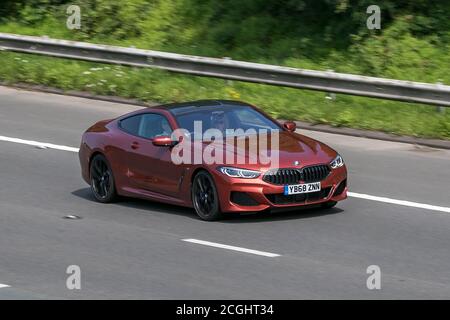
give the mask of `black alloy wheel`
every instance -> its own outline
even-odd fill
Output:
[[[192,194],[192,200],[194,208],[197,214],[202,220],[211,221],[218,220],[222,218],[222,214],[220,210],[219,201],[217,191],[214,181],[212,177],[208,172],[204,171],[200,171],[194,177],[191,190]]]
[[[97,155],[92,159],[90,167],[91,189],[97,201],[104,203],[107,203],[115,201],[117,197],[114,181],[113,173],[106,159],[103,155]]]

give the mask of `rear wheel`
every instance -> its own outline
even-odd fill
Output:
[[[321,206],[322,208],[327,209],[333,208],[337,203],[336,201],[327,201],[329,202],[322,203]]]
[[[220,210],[219,201],[215,184],[213,179],[211,175],[205,171],[201,171],[197,173],[193,180],[191,191],[192,193],[192,200],[194,208],[197,214],[202,220],[211,221],[218,220],[222,218],[223,216]]]
[[[114,202],[117,198],[113,174],[108,162],[103,155],[97,155],[92,159],[90,167],[91,189],[97,201],[104,203]]]

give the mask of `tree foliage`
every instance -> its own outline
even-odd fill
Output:
[[[407,65],[418,70],[420,66],[429,67],[432,63],[424,63],[428,56],[440,57],[436,50],[444,51],[448,50],[450,35],[450,0],[433,1],[419,0],[376,0],[382,14],[382,30],[368,30],[366,26],[367,8],[373,0],[173,0],[129,0],[125,1],[107,0],[3,0],[2,19],[20,27],[25,26],[31,27],[34,33],[43,32],[47,35],[75,39],[129,45],[145,48],[220,57],[227,56],[237,59],[289,64],[294,66],[308,66],[309,61],[324,68],[378,75],[397,74],[391,68]],[[79,4],[82,10],[82,29],[77,31],[65,30],[66,9],[69,4]],[[302,59],[300,65],[294,59]]]

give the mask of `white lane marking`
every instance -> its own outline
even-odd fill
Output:
[[[437,206],[409,201],[392,199],[391,198],[375,196],[364,194],[352,192],[347,192],[348,196],[352,197],[381,202],[399,205],[412,207],[430,210],[443,212],[450,213],[450,207],[447,207]]]
[[[450,213],[450,207],[444,207],[402,200],[400,200],[384,197],[375,196],[359,193],[351,192],[347,192],[348,196],[362,199],[375,201],[393,204],[412,207],[421,208],[423,209]],[[3,136],[0,136],[0,141],[10,142],[34,146],[42,148],[47,148],[65,151],[74,152],[78,153],[79,149],[78,148],[42,142],[21,139]]]
[[[11,286],[4,284],[0,284],[0,289],[3,288],[7,288]]]
[[[77,152],[80,150],[77,148],[62,145],[58,145],[54,144],[35,141],[15,138],[3,136],[0,136],[0,141],[10,142],[28,145],[34,146],[42,148],[46,148],[59,150],[73,152]]]
[[[180,239],[183,241],[208,246],[225,249],[242,252],[247,253],[264,256],[269,257],[279,257],[280,255],[278,254],[267,252],[255,250],[239,247],[222,244],[206,241],[195,239]]]

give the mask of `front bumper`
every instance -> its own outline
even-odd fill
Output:
[[[261,176],[255,179],[250,179],[230,178],[218,172],[213,173],[218,191],[221,210],[223,212],[256,212],[268,209],[298,207],[322,203],[330,201],[341,201],[347,198],[347,192],[348,188],[347,181],[347,171],[345,166],[332,170],[328,176],[321,182],[321,192],[292,196],[284,196],[284,186],[272,184],[263,181]]]

